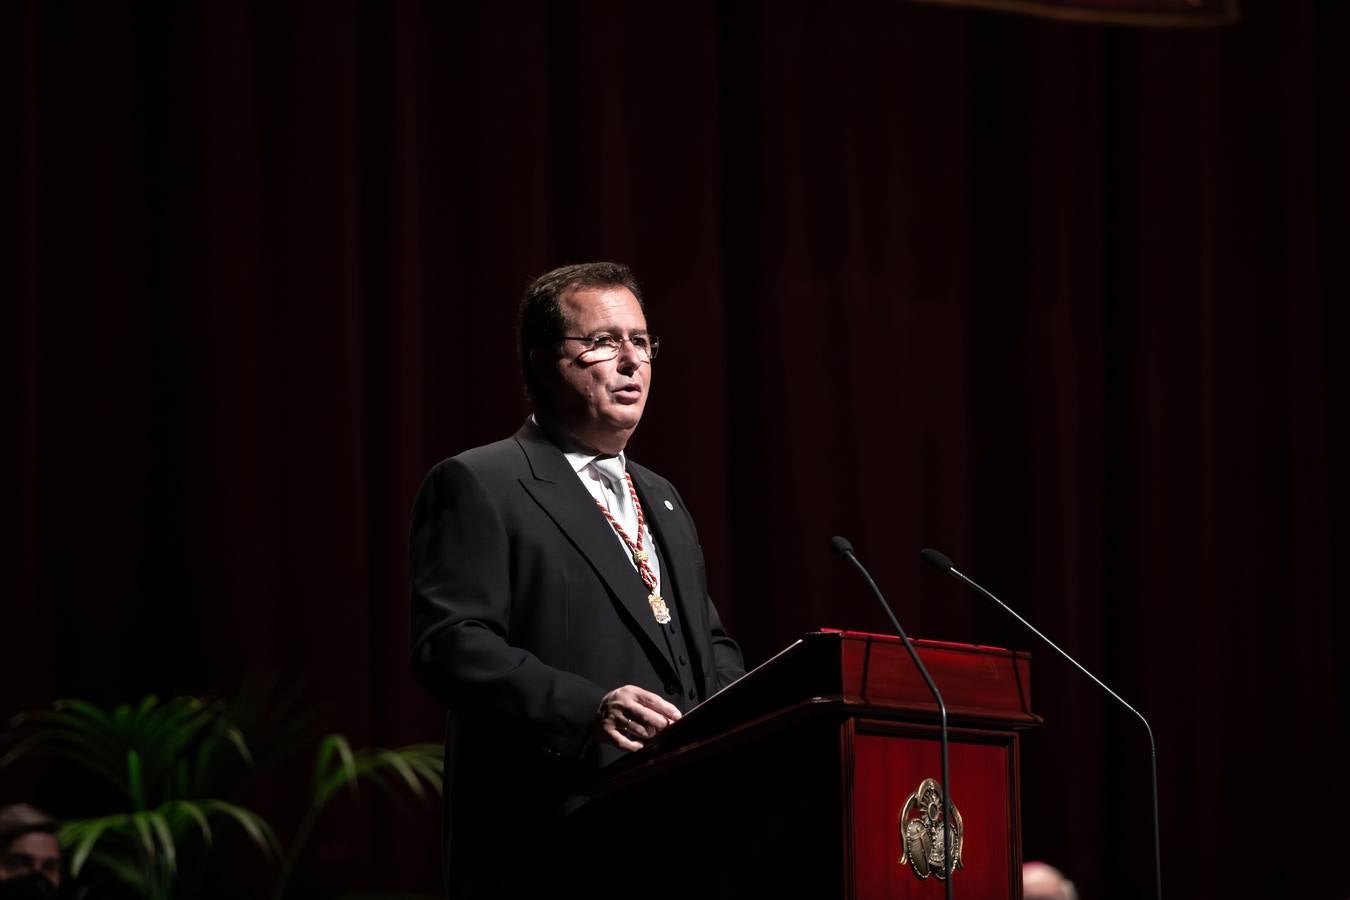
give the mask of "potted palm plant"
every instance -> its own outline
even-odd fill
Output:
[[[115,885],[117,893],[152,900],[172,900],[196,896],[201,881],[185,874],[185,856],[198,863],[210,855],[222,826],[236,830],[277,868],[270,893],[274,900],[284,900],[312,830],[335,796],[366,781],[386,790],[404,790],[421,799],[442,790],[440,745],[416,744],[394,749],[353,749],[344,735],[327,734],[314,747],[306,810],[289,841],[283,843],[265,817],[237,799],[245,786],[260,773],[314,738],[315,718],[300,706],[298,691],[283,696],[255,678],[232,701],[180,695],[164,700],[154,696],[108,709],[77,699],[60,700],[48,709],[19,714],[4,739],[12,745],[0,759],[0,769],[28,755],[41,754],[86,772],[118,798],[116,810],[65,822],[59,835],[71,874],[96,895],[101,886]]]

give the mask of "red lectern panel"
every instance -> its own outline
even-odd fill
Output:
[[[900,813],[910,795],[926,777],[936,778],[940,768],[939,744],[935,730],[908,728],[889,722],[862,720],[852,724],[853,776],[849,800],[852,805],[852,896],[860,898],[942,898],[945,890],[936,875],[919,880],[907,864],[901,865]],[[952,800],[962,818],[965,833],[961,857],[964,867],[957,870],[954,882],[958,896],[994,900],[1017,897],[1010,882],[1011,858],[1017,844],[1014,744],[1004,736],[954,730],[949,755],[952,780],[956,788]]]

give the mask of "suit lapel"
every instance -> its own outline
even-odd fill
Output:
[[[656,656],[664,661],[673,675],[675,670],[664,637],[647,601],[648,590],[624,553],[613,530],[561,452],[534,425],[528,424],[517,433],[516,438],[529,461],[534,477],[520,479],[524,488],[554,521],[566,537],[587,560],[608,589],[617,606],[633,628],[647,639]]]

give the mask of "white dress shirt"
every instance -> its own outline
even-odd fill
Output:
[[[627,491],[627,484],[615,485],[591,464],[601,456],[589,450],[563,449],[564,455],[589,493],[622,525],[629,536],[637,540],[636,512],[630,498],[624,498],[629,502],[622,502],[616,493],[616,489]],[[648,565],[656,579],[655,593],[660,593],[661,574],[659,562],[650,528],[644,526],[642,533],[642,547],[648,554]],[[631,565],[638,571],[638,566],[627,545],[615,531],[615,538],[621,546]],[[626,472],[626,456],[621,452],[617,457]]]

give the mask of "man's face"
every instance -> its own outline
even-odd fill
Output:
[[[17,878],[36,872],[40,873],[56,887],[60,886],[60,850],[56,835],[48,833],[34,832],[16,837],[0,854],[0,881]]]
[[[609,360],[595,360],[577,341],[563,341],[562,354],[554,363],[556,378],[548,378],[548,414],[553,423],[584,445],[604,453],[616,454],[622,450],[641,419],[651,382],[651,362],[642,360],[630,342],[621,343],[618,355]],[[566,325],[565,334],[572,337],[593,337],[605,333],[623,339],[647,333],[646,319],[635,296],[625,287],[572,290],[560,299]]]

